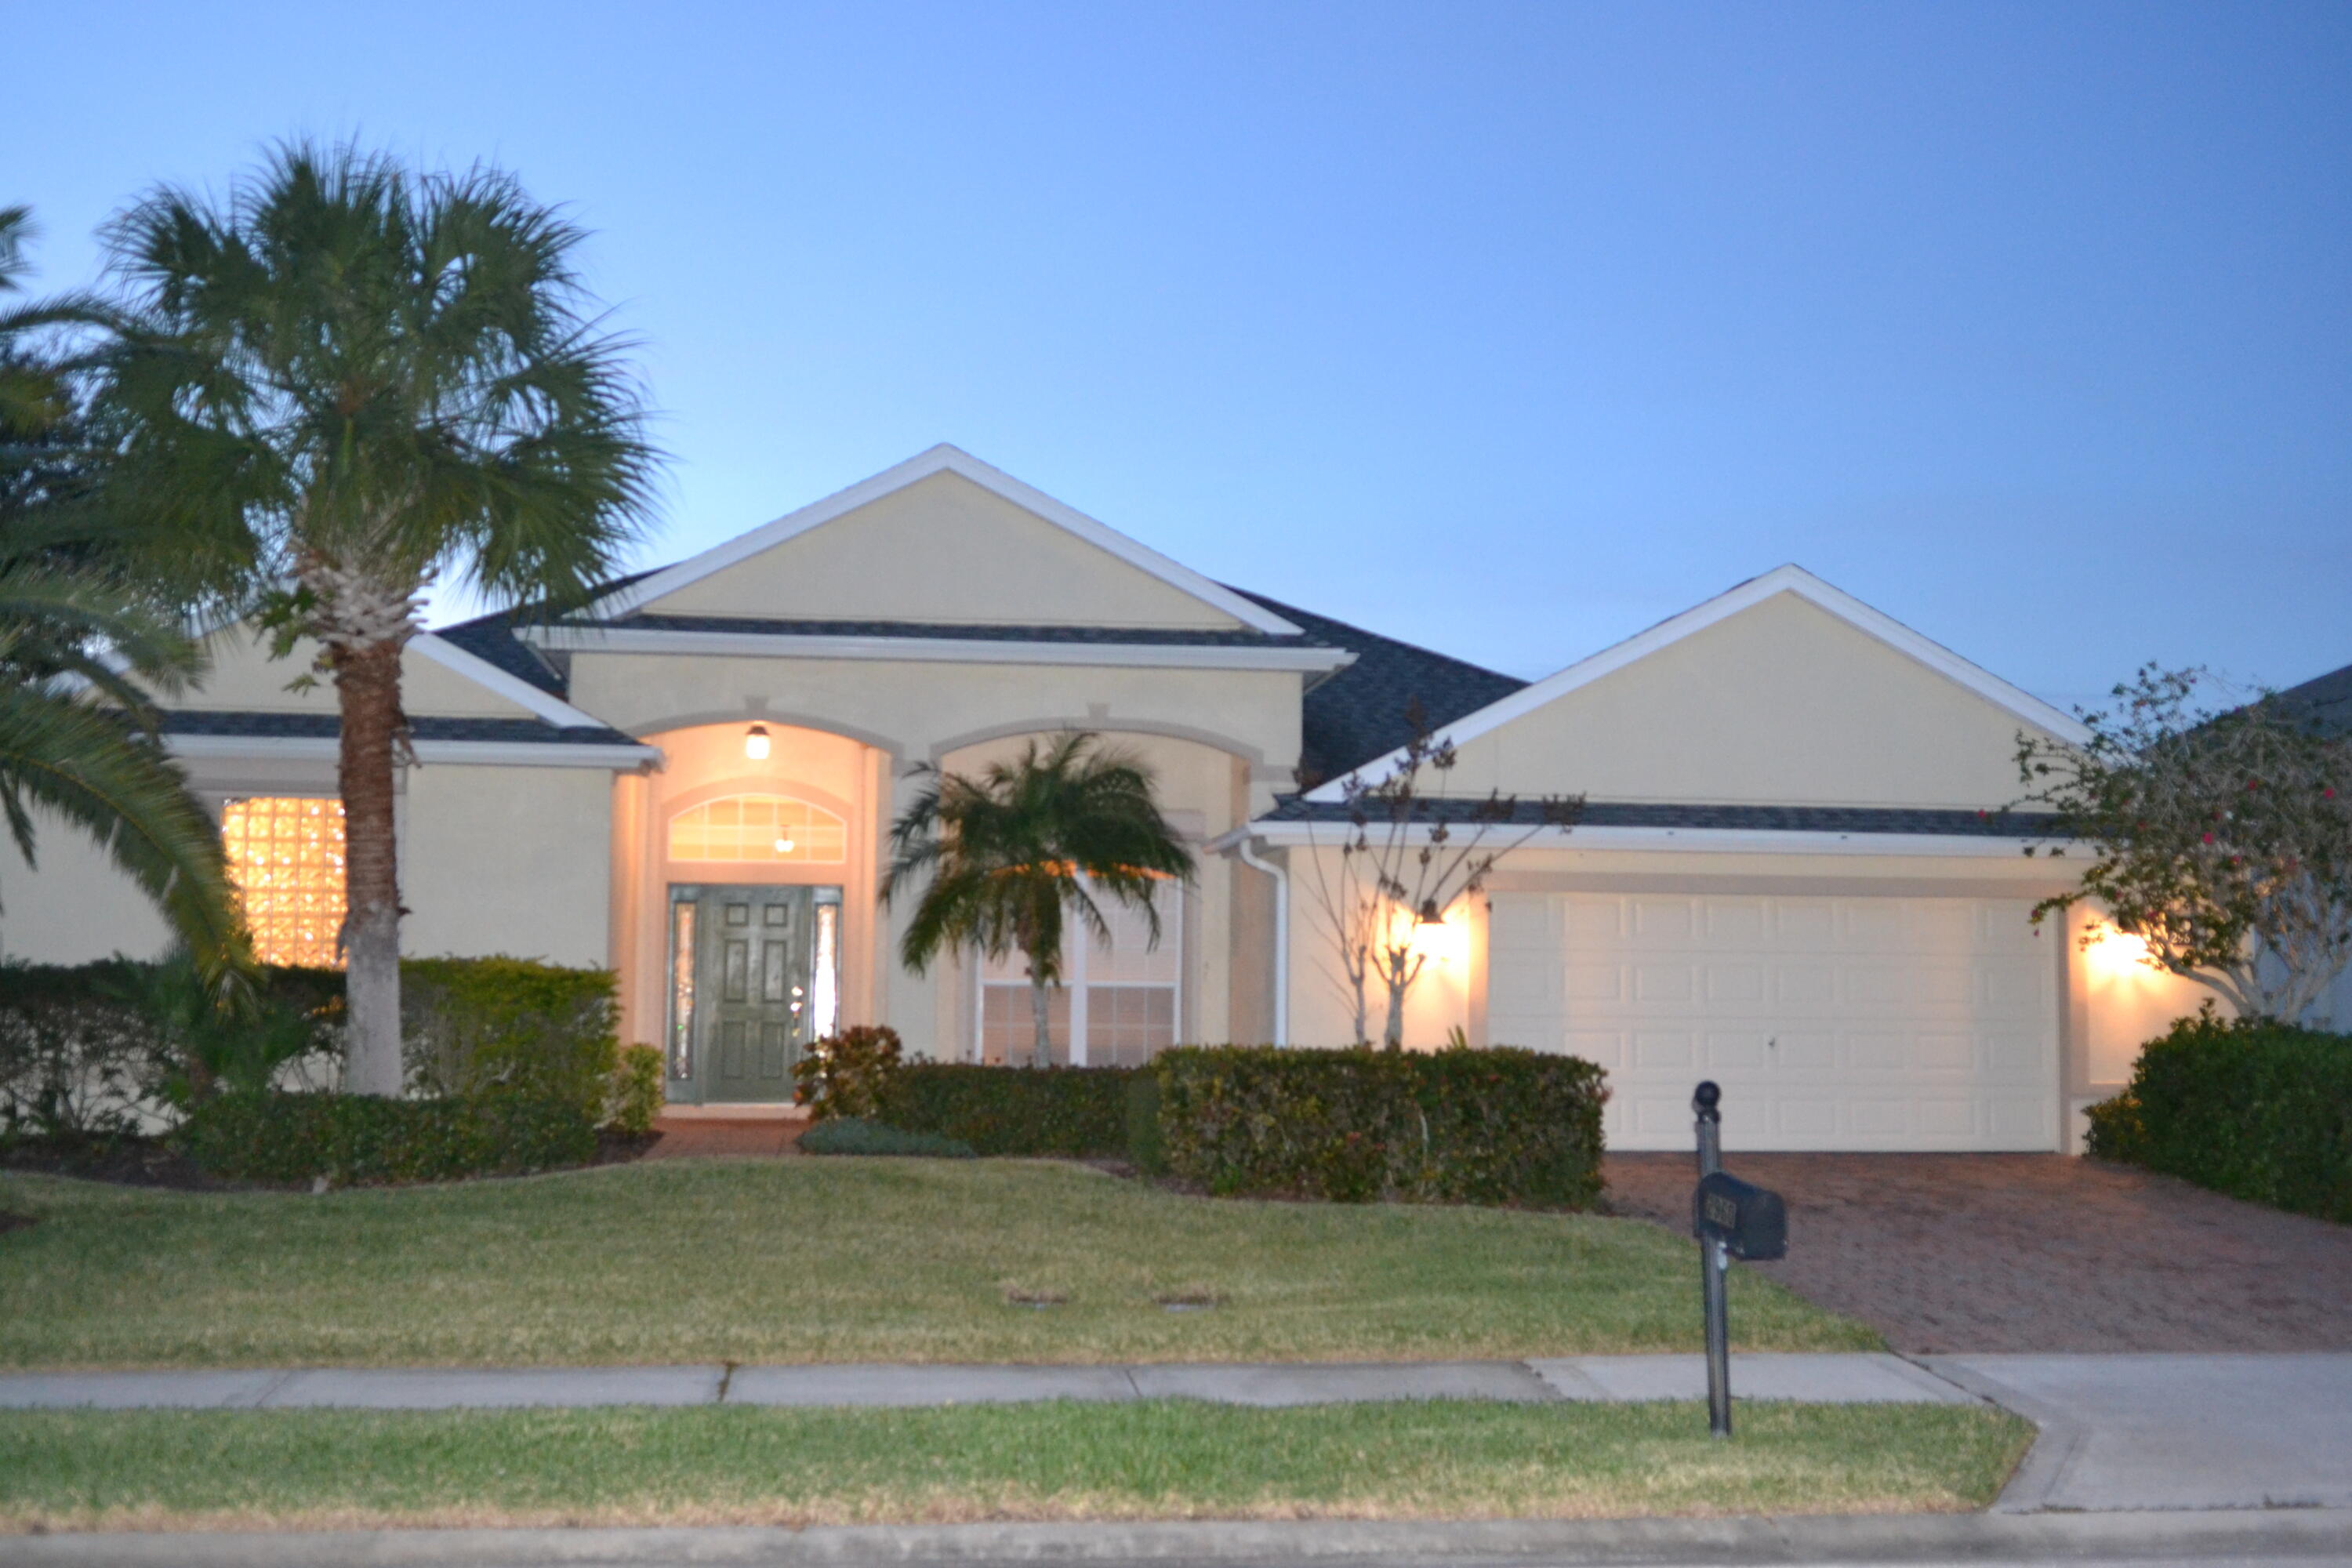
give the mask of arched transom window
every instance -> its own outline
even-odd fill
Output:
[[[668,858],[675,862],[783,863],[837,864],[845,860],[846,828],[842,818],[823,807],[793,797],[767,795],[741,795],[712,800],[677,815],[668,830]]]

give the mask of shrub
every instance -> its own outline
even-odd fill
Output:
[[[2216,1018],[2210,1005],[2198,1016],[2182,1019],[2143,1050],[2125,1094],[2091,1109],[2089,1152],[2177,1176],[2230,1195],[2342,1222],[2352,1222],[2352,1037],[2265,1021],[2231,1022]]]
[[[1220,1194],[1263,1193],[1352,1202],[1381,1200],[1575,1208],[1589,1205],[1600,1192],[1601,1110],[1607,1095],[1601,1068],[1579,1058],[1507,1047],[1419,1053],[1247,1047],[1193,1048],[1161,1053],[1155,1065],[1160,1089],[1159,1127],[1170,1169]]]
[[[1159,1079],[1155,1071],[1146,1070],[1134,1073],[1128,1081],[1126,1102],[1126,1151],[1128,1159],[1139,1173],[1150,1177],[1165,1174],[1168,1168],[1165,1142],[1160,1124],[1160,1099]]]
[[[610,970],[566,968],[522,959],[497,957],[406,960],[402,964],[404,1055],[411,1085],[430,1098],[469,1097],[498,1090],[570,1102],[593,1122],[603,1114],[618,1053],[615,978]]]
[[[912,1156],[967,1159],[974,1157],[974,1149],[963,1142],[934,1133],[908,1131],[862,1118],[845,1116],[818,1122],[799,1139],[797,1146],[803,1152],[816,1155]]]
[[[45,984],[14,965],[0,975],[0,1138],[101,1138],[142,1131],[166,1110],[158,1090],[165,1065],[159,1058],[155,1032],[133,1006],[79,986]]]
[[[590,1163],[599,1151],[593,1124],[574,1100],[496,1091],[468,1097],[417,1100],[310,1093],[224,1094],[195,1108],[179,1134],[183,1146],[200,1169],[223,1179],[301,1184],[322,1177],[334,1185],[392,1184],[522,1173]]]
[[[869,1119],[877,1116],[901,1068],[901,1039],[890,1026],[850,1026],[816,1041],[793,1066],[795,1103],[812,1107],[814,1115],[819,1121],[838,1117]]]
[[[964,1142],[981,1155],[1082,1158],[1123,1155],[1127,1147],[1127,1086],[1139,1069],[1109,1068],[1018,1068],[920,1062],[903,1066],[888,1088],[878,1119],[898,1129],[940,1134]]]
[[[639,1137],[651,1131],[666,1100],[665,1059],[660,1049],[642,1043],[622,1047],[609,1087],[603,1124],[614,1131]]]

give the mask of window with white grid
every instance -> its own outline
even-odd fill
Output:
[[[1108,942],[1094,940],[1075,917],[1066,917],[1062,986],[1049,993],[1047,1026],[1055,1063],[1093,1066],[1139,1066],[1176,1042],[1181,964],[1181,886],[1171,880],[1158,885],[1153,902],[1160,926],[1159,945],[1150,945],[1150,924],[1143,912],[1098,895],[1097,901],[1109,927]],[[1028,982],[1025,957],[1015,952],[1001,961],[982,961],[979,980],[979,1057],[982,1062],[1024,1065],[1033,1060],[1034,1034],[1034,991]]]

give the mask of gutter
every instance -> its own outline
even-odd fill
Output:
[[[1288,977],[1290,949],[1288,927],[1290,889],[1286,870],[1259,858],[1253,848],[1255,840],[1245,834],[1233,840],[1231,847],[1242,863],[1272,878],[1276,886],[1275,925],[1275,962],[1273,966],[1274,1016],[1272,1044],[1278,1047],[1288,1046]]]

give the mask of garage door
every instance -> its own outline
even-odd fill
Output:
[[[1488,1038],[1582,1056],[1607,1068],[1614,1095],[1606,1113],[1609,1145],[1623,1149],[1689,1149],[1691,1089],[1702,1078],[1723,1084],[1727,1148],[1759,1150],[2052,1150],[2058,1147],[2058,1053],[2053,936],[2033,935],[2025,900],[1706,895],[1496,894],[1491,898]]]

